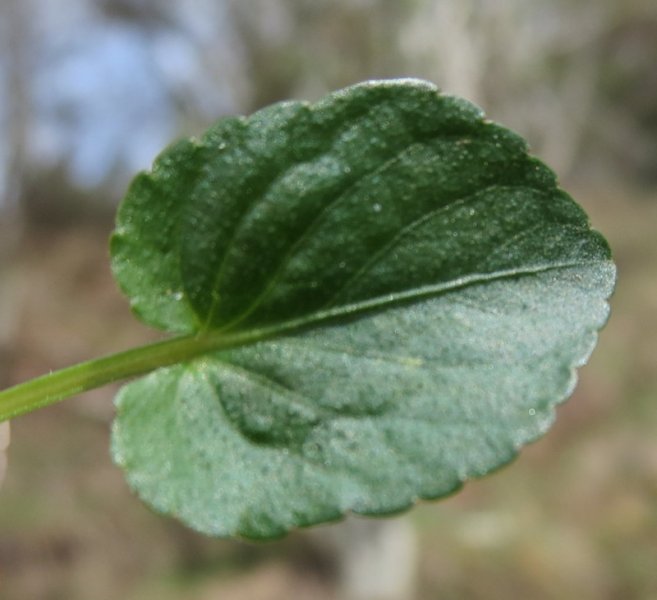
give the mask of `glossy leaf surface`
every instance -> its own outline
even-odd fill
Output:
[[[542,434],[552,421],[554,406],[573,390],[575,368],[585,362],[606,319],[615,272],[605,240],[590,228],[584,212],[556,185],[552,171],[530,156],[519,136],[484,119],[479,110],[463,100],[439,94],[432,85],[415,79],[364,83],[332,94],[316,104],[289,102],[268,107],[247,118],[223,119],[199,140],[182,141],[159,156],[152,171],[137,177],[120,209],[112,246],[114,273],[141,319],[168,332],[240,341],[155,372],[124,387],[118,397],[113,449],[133,488],[158,510],[176,515],[192,527],[214,535],[271,538],[299,526],[335,519],[349,511],[373,515],[400,511],[420,498],[437,498],[509,461],[523,444]]]

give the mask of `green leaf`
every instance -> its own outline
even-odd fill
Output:
[[[553,173],[529,154],[521,137],[484,119],[480,111],[466,101],[440,94],[430,83],[414,80],[368,82],[333,93],[317,103],[286,102],[263,109],[250,117],[223,119],[201,138],[183,141],[162,153],[151,172],[138,175],[121,207],[112,244],[113,270],[141,319],[163,330],[225,341],[221,347],[128,384],[119,392],[113,440],[114,457],[139,495],[159,511],[175,515],[194,528],[214,535],[265,538],[280,536],[292,528],[337,519],[348,511],[378,516],[404,510],[419,499],[436,499],[512,460],[519,447],[543,434],[553,420],[555,405],[572,393],[575,368],[584,364],[607,317],[615,272],[605,240],[591,228],[583,211],[556,185]]]

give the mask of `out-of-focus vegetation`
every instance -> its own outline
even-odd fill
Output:
[[[418,598],[648,599],[657,597],[657,281],[657,5],[651,0],[495,0],[47,0],[4,0],[0,5],[0,382],[2,386],[105,352],[118,350],[153,336],[132,319],[109,274],[105,242],[115,205],[134,170],[144,167],[170,138],[199,131],[222,114],[247,113],[269,102],[292,97],[314,99],[331,89],[372,77],[421,76],[481,104],[489,115],[527,136],[535,152],[556,168],[564,183],[610,241],[619,267],[619,287],[612,301],[612,318],[573,398],[560,409],[555,430],[523,453],[515,464],[446,501],[416,510],[411,517],[420,537]],[[10,599],[167,598],[254,600],[335,598],[334,561],[314,539],[300,533],[274,545],[258,546],[204,539],[148,512],[129,492],[107,453],[113,389],[105,389],[14,421],[6,481],[0,491],[0,597]]]
[[[585,167],[607,171],[610,165],[623,175],[651,182],[657,177],[657,68],[657,10],[651,0],[597,0],[557,0],[547,3],[536,0],[258,0],[195,0],[192,4],[163,0],[5,0],[0,7],[0,132],[0,183],[5,197],[14,179],[27,180],[36,197],[43,179],[116,199],[135,169],[147,166],[157,151],[174,136],[200,130],[223,113],[249,113],[267,103],[294,97],[314,99],[329,91],[366,78],[412,75],[430,79],[448,92],[460,94],[484,106],[489,115],[514,128],[530,140],[535,151],[564,176]]]

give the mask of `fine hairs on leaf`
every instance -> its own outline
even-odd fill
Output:
[[[0,392],[0,417],[5,419],[111,381],[141,375],[118,392],[111,453],[138,495],[158,511],[173,515],[200,532],[220,536],[271,540],[295,528],[338,519],[348,512],[373,516],[402,512],[420,499],[437,499],[509,462],[523,445],[542,435],[553,421],[555,406],[573,392],[576,368],[586,363],[606,318],[616,273],[606,241],[592,229],[584,212],[557,184],[553,172],[529,154],[525,142],[514,133],[485,119],[478,108],[417,79],[370,81],[332,93],[316,103],[282,102],[248,116],[222,119],[199,139],[182,140],[159,155],[150,172],[137,175],[120,207],[111,243],[112,271],[139,319],[174,336],[162,342],[84,363]]]

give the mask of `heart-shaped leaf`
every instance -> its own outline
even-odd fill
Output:
[[[526,144],[515,134],[484,119],[479,110],[464,100],[440,94],[431,84],[413,79],[364,83],[329,95],[317,104],[290,102],[274,105],[246,118],[223,119],[199,140],[182,141],[159,156],[151,172],[138,175],[120,209],[112,246],[114,273],[142,320],[165,330],[219,342],[216,349],[155,372],[124,387],[118,397],[112,450],[136,492],[156,509],[176,516],[196,529],[215,535],[270,539],[296,527],[340,518],[347,511],[377,516],[403,510],[419,499],[438,498],[511,460],[520,446],[544,433],[553,419],[554,406],[572,392],[576,368],[585,362],[606,319],[615,273],[606,241],[591,229],[583,211],[556,185],[552,171],[527,154]]]

